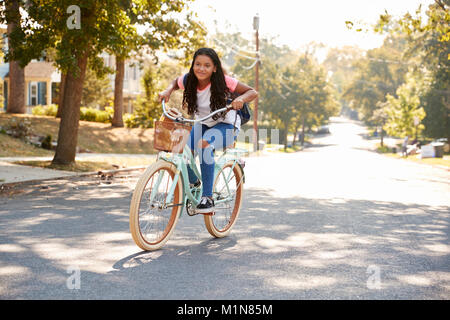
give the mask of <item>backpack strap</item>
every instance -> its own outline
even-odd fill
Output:
[[[188,74],[186,73],[183,77],[183,85],[186,90],[187,81],[187,78]]]

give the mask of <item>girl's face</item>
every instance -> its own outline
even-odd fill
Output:
[[[212,75],[216,70],[216,68],[214,64],[212,59],[209,56],[205,55],[199,55],[195,58],[194,62],[193,69],[195,75],[199,81],[205,80],[209,81]]]

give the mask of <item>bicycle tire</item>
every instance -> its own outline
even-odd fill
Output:
[[[240,212],[243,195],[243,183],[244,175],[243,171],[239,165],[234,165],[234,161],[228,161],[221,169],[218,173],[214,182],[213,193],[213,198],[217,199],[218,196],[224,197],[225,196],[231,196],[231,192],[225,191],[225,194],[222,194],[220,183],[222,178],[225,181],[228,177],[225,178],[227,171],[233,170],[233,175],[228,179],[232,187],[235,186],[236,188],[233,195],[234,200],[229,209],[223,208],[217,203],[215,207],[215,213],[213,216],[207,215],[204,216],[204,223],[209,233],[216,238],[221,238],[228,235],[235,224]]]
[[[174,190],[172,205],[171,203],[167,209],[153,207],[161,204],[162,200],[166,205],[165,201],[168,191],[173,183],[173,180],[177,169],[174,165],[163,160],[159,160],[147,168],[137,183],[131,200],[129,216],[130,231],[133,239],[137,246],[146,251],[151,251],[159,249],[166,243],[171,236],[175,228],[180,215],[183,189],[180,175]],[[160,173],[163,175],[156,191],[153,202],[147,201],[144,196],[147,190],[149,193],[149,199],[158,179]],[[151,226],[156,226],[161,225],[164,229],[159,236],[157,227],[154,228],[157,234],[155,239],[150,239]],[[167,223],[160,223],[159,220],[167,220]],[[167,172],[167,184],[166,180],[164,172]],[[167,190],[160,193],[159,186],[163,190]],[[147,206],[143,209],[143,204]],[[149,227],[147,230],[143,227]],[[142,202],[144,197],[144,203]]]

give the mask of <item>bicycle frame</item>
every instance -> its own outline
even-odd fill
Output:
[[[188,162],[196,176],[201,180],[201,174],[197,167],[195,158],[191,150],[188,145],[185,145],[182,153],[177,154],[166,152],[160,152],[158,155],[157,160],[163,160],[173,164],[176,168],[176,171],[171,188],[169,190],[164,203],[171,203],[178,180],[181,178],[183,191],[182,203],[171,205],[174,206],[181,206],[180,215],[186,204],[186,198],[191,201],[193,206],[196,206],[200,202],[202,189],[203,185],[199,190],[197,187],[195,194],[193,194],[189,186],[189,178],[187,168]],[[234,161],[228,177],[224,176],[226,187],[229,193],[230,189],[228,185],[229,180],[235,166],[238,165],[242,172],[242,181],[239,181],[238,186],[246,181],[242,165],[239,162],[239,156],[242,154],[248,153],[247,150],[236,148],[231,149],[227,149],[219,156],[215,162],[215,167],[214,178],[217,174],[228,161]],[[193,123],[202,121],[216,114],[231,109],[228,107],[218,110],[201,119],[194,120],[181,118],[176,118],[169,115],[166,109],[165,103],[162,99],[163,114],[174,121],[181,122],[189,122]],[[162,175],[158,180],[150,196],[150,202],[154,200],[155,193],[162,179]],[[227,198],[219,199],[214,203],[219,204],[222,202],[231,201]]]
[[[172,185],[167,194],[165,203],[171,203],[177,182],[180,177],[182,181],[183,193],[182,202],[178,204],[173,204],[173,206],[181,205],[180,215],[184,208],[187,199],[191,201],[193,206],[196,206],[199,202],[201,197],[202,187],[198,189],[193,193],[189,186],[189,180],[187,168],[188,162],[196,176],[201,180],[201,174],[198,169],[193,155],[190,148],[186,145],[183,150],[182,154],[176,154],[165,152],[160,152],[158,155],[157,160],[163,160],[171,163],[176,167],[176,171]],[[239,162],[239,155],[247,153],[247,150],[235,148],[231,149],[227,149],[219,156],[215,162],[215,171],[214,176],[216,176],[219,171],[228,161],[233,161],[232,168],[227,178],[222,170],[222,172],[227,190],[229,191],[229,187],[228,182],[235,166],[238,165],[242,171],[242,181],[239,181],[238,186],[246,181],[242,166]],[[232,200],[228,198],[225,198],[214,201],[218,204]],[[154,189],[155,191],[161,181],[157,181]],[[152,194],[149,199],[153,202],[154,195]]]

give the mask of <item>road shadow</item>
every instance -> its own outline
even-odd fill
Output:
[[[248,189],[240,216],[230,236],[222,239],[211,238],[204,225],[202,217],[189,217],[183,212],[174,234],[162,249],[154,252],[142,252],[133,242],[129,233],[128,218],[129,203],[135,180],[125,180],[106,185],[99,184],[94,180],[85,183],[61,182],[49,185],[46,189],[38,188],[5,200],[0,208],[0,298],[5,299],[448,299],[450,294],[449,207],[347,199],[312,199],[301,197],[277,197],[272,190]],[[81,288],[75,291],[68,288],[68,266],[78,266],[81,272]]]

